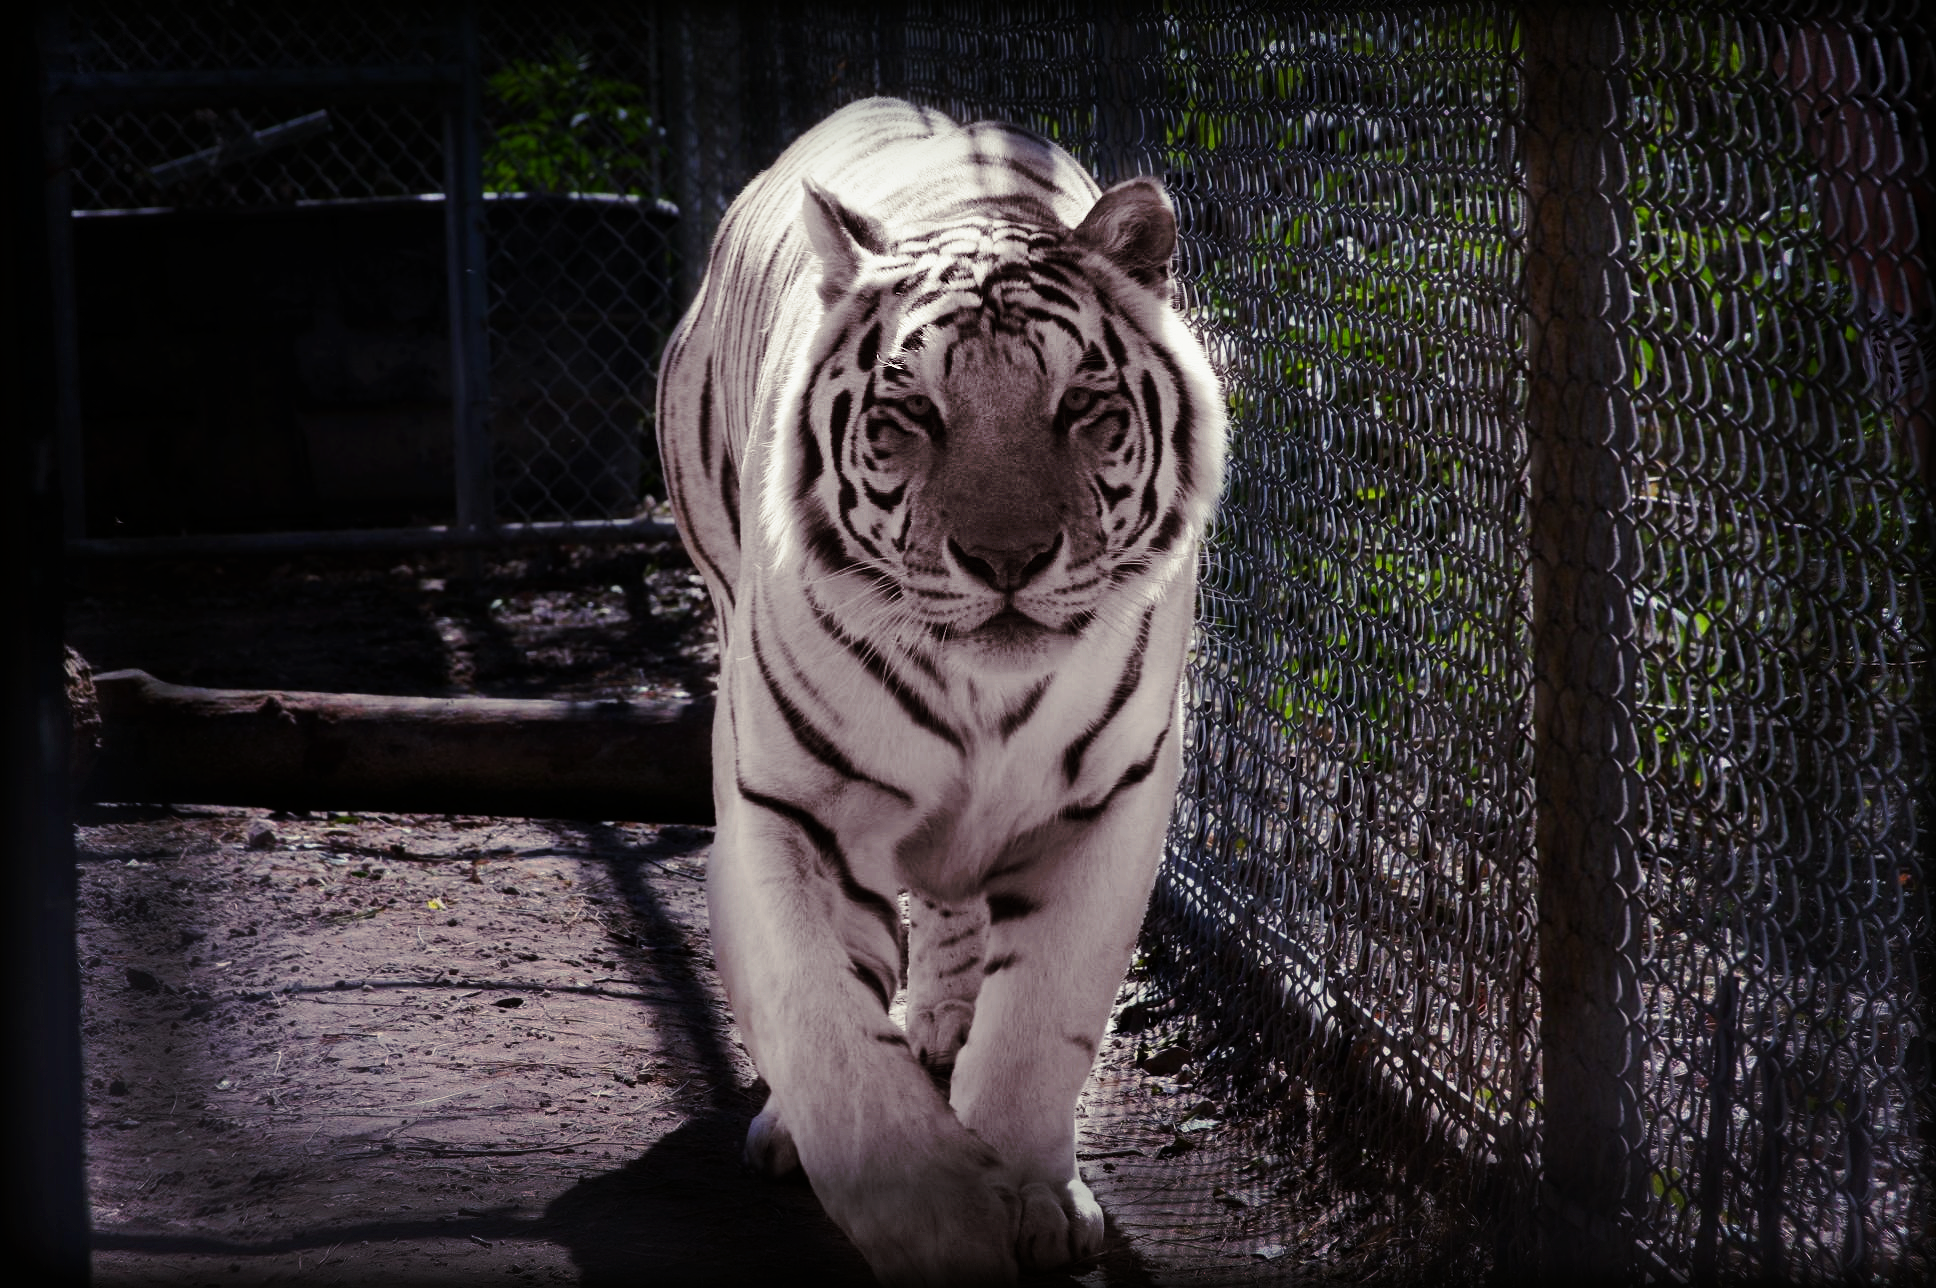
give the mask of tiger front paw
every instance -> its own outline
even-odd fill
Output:
[[[922,1065],[933,1074],[943,1074],[952,1070],[957,1054],[966,1042],[973,1022],[974,1008],[971,1002],[950,998],[909,1013],[907,1029],[910,1041]]]
[[[797,1148],[773,1098],[769,1097],[768,1101],[749,1126],[742,1152],[742,1164],[748,1169],[771,1178],[779,1178],[794,1172],[800,1166]]]
[[[953,1288],[1014,1283],[1017,1273],[1016,1242],[1022,1219],[1022,1202],[1015,1190],[999,1180],[999,1162],[991,1150],[964,1131],[957,1138],[933,1143],[913,1166],[882,1166],[840,1196],[822,1193],[823,1202],[849,1235],[881,1282],[892,1288],[942,1286]]]
[[[1105,1228],[1103,1212],[1088,1186],[1078,1177],[1062,1183],[1031,1182],[1020,1189],[1021,1216],[1017,1247],[1018,1260],[1024,1270],[1054,1269],[1102,1252]]]

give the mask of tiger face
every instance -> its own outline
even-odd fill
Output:
[[[798,472],[790,489],[806,518],[806,547],[825,573],[848,573],[892,614],[901,630],[985,669],[1010,670],[1050,666],[1123,589],[1163,565],[1192,519],[1189,389],[1151,334],[1167,317],[1165,276],[1139,280],[1078,231],[983,220],[893,240],[849,212],[838,212],[825,237],[852,236],[853,282],[822,326],[799,430]],[[1140,197],[1167,201],[1153,183]]]

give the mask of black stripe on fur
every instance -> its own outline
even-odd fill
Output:
[[[835,877],[843,896],[880,921],[891,938],[898,943],[900,932],[899,910],[893,901],[860,884],[856,879],[833,831],[810,811],[799,805],[753,790],[742,781],[737,784],[739,795],[747,802],[795,823],[813,845],[823,864]]]
[[[1100,716],[1086,728],[1066,750],[1063,759],[1066,780],[1071,786],[1077,781],[1088,748],[1123,708],[1140,683],[1144,657],[1149,640],[1155,607],[1151,605],[1143,614],[1136,641],[1129,655],[1125,669]]]

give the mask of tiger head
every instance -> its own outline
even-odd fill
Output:
[[[794,408],[794,454],[780,486],[806,557],[874,602],[885,620],[982,665],[1015,670],[1050,662],[1098,618],[1126,621],[1191,558],[1220,481],[1222,409],[1208,361],[1169,303],[1176,218],[1160,183],[1138,178],[1111,188],[1073,230],[1042,208],[971,212],[898,235],[808,181],[802,217],[821,269],[820,296],[826,310]]]

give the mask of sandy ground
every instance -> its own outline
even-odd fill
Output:
[[[177,804],[84,807],[77,830],[89,1166],[99,1284],[869,1283],[866,1269],[802,1182],[769,1182],[738,1170],[739,1141],[762,1096],[710,966],[703,899],[709,830],[641,824],[403,815],[304,814]],[[493,564],[485,583],[459,588],[435,565],[309,561],[93,572],[74,600],[69,635],[98,669],[138,665],[165,680],[215,686],[503,696],[593,696],[701,689],[710,641],[701,598],[676,555],[632,549]],[[1081,1106],[1080,1160],[1111,1222],[1105,1254],[1041,1284],[1443,1283],[1475,1274],[1390,1195],[1339,1190],[1314,1163],[1315,1141],[1276,1142],[1195,1092],[1181,1029],[1146,1029],[1148,979],[1134,971]]]
[[[709,834],[700,829],[412,816],[278,818],[256,809],[97,808],[79,830],[91,1182],[99,1283],[624,1283],[868,1282],[862,1265],[802,1184],[770,1183],[737,1170],[737,1143],[760,1099],[752,1066],[731,1028],[704,939],[703,873]],[[1216,1140],[1224,1125],[1177,1077],[1152,1076],[1130,1063],[1148,1041],[1116,1033],[1084,1098],[1083,1165],[1112,1220],[1111,1249],[1075,1281],[1116,1284],[1252,1280],[1320,1260],[1300,1244],[1268,1159],[1235,1157]]]

